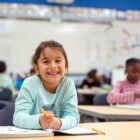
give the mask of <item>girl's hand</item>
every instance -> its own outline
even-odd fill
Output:
[[[45,114],[41,114],[40,117],[40,124],[42,128],[43,129],[47,129],[51,128],[53,120],[54,120],[54,114],[52,112],[48,112]]]
[[[84,85],[82,89],[89,89],[87,85]]]
[[[91,87],[92,92],[93,91],[96,91],[98,89],[96,88],[98,87],[95,86]]]
[[[134,94],[135,98],[140,98],[140,92],[135,92]]]
[[[61,121],[57,118],[54,117],[54,118],[51,124],[51,128],[56,130],[60,128],[61,126]]]

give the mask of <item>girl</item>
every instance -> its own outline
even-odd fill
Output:
[[[131,58],[126,61],[126,68],[125,72],[127,75],[127,76],[126,80],[118,82],[117,84],[108,96],[107,98],[107,102],[110,104],[140,104],[140,60],[135,58]]]
[[[20,92],[17,98],[16,103],[15,111],[13,119],[13,123],[18,127],[32,129],[68,129],[74,127],[78,124],[79,120],[79,115],[77,107],[77,96],[75,86],[73,81],[69,77],[63,76],[67,72],[68,66],[68,62],[67,57],[62,45],[54,41],[47,41],[41,43],[38,47],[33,57],[33,64],[37,75],[27,78],[24,82]],[[41,113],[40,108],[42,108],[47,111],[46,115]]]

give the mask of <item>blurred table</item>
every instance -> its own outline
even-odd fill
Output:
[[[132,120],[140,120],[140,110],[132,109],[119,108],[110,106],[91,106],[79,105],[78,108],[80,113],[81,113],[93,116],[98,118],[105,119],[107,121],[113,121],[111,120],[115,121],[113,120],[117,121]]]
[[[93,98],[95,95],[102,94],[107,94],[108,92],[107,91],[100,88],[88,89],[82,89],[78,88],[77,91],[77,92],[79,96],[83,96],[84,99],[83,104],[86,105],[93,105]]]

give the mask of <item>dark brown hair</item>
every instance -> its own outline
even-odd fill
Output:
[[[65,59],[66,63],[65,65],[67,69],[68,67],[68,60],[64,49],[62,45],[59,43],[55,41],[51,40],[52,41],[47,41],[40,43],[36,50],[34,55],[32,59],[32,62],[37,65],[37,62],[39,58],[41,53],[44,49],[48,47],[49,48],[56,49],[60,51],[63,55]]]
[[[127,67],[131,65],[133,65],[140,64],[140,59],[134,58],[128,58],[130,59],[126,60],[126,65],[125,63],[126,67]]]
[[[0,73],[1,73],[5,72],[6,68],[6,63],[4,61],[0,61]]]
[[[92,70],[87,73],[89,74],[87,74],[89,78],[95,79],[96,77],[97,70],[96,69],[92,69]]]
[[[126,72],[128,67],[131,66],[135,66],[136,64],[140,64],[140,59],[136,58],[130,58],[126,60],[125,67],[125,74]]]

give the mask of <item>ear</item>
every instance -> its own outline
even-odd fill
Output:
[[[36,73],[38,74],[39,72],[37,64],[33,63],[32,64],[34,68]]]
[[[125,70],[125,74],[127,74],[127,67]]]
[[[69,72],[68,71],[68,68],[65,68],[65,73]]]

